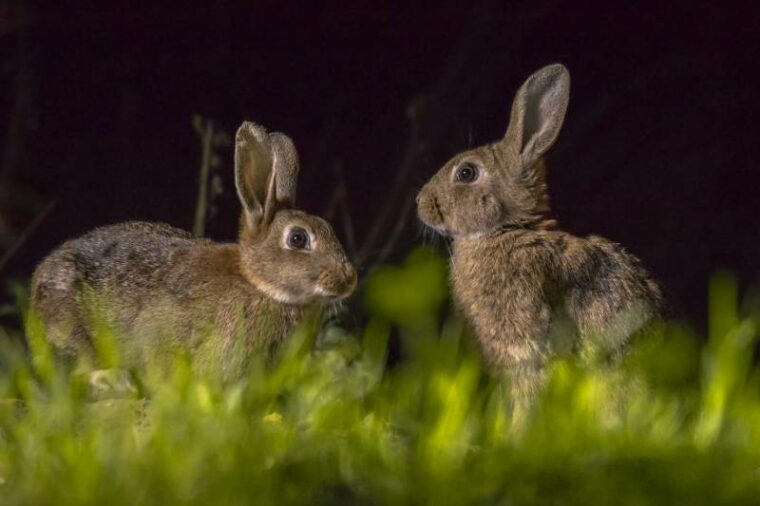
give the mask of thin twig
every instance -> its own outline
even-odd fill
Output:
[[[403,206],[389,237],[382,249],[377,259],[378,264],[386,261],[394,250],[397,243],[407,224],[408,216],[412,207],[412,203],[414,199],[412,192],[409,192],[403,200]]]
[[[200,122],[195,126],[201,138],[202,148],[202,158],[200,168],[199,184],[193,228],[193,235],[200,237],[204,235],[206,218],[208,203],[208,193],[209,175],[211,167],[211,162],[213,154],[213,143],[214,125],[211,120],[206,120],[202,126]]]
[[[340,202],[341,196],[345,191],[342,179],[339,175],[341,171],[341,163],[338,159],[333,162],[333,171],[336,182],[322,216],[329,222],[333,221],[337,212]]]
[[[338,160],[333,161],[333,168],[334,178],[336,183],[325,210],[322,215],[329,223],[336,219],[336,215],[340,212],[339,218],[343,226],[344,237],[343,237],[346,250],[352,261],[356,261],[356,237],[347,196],[347,189],[343,175],[341,162]]]
[[[392,186],[384,205],[381,209],[372,225],[358,254],[357,260],[360,264],[366,262],[383,232],[391,221],[392,214],[398,209],[398,201],[401,199],[407,185],[407,181],[410,173],[424,152],[426,146],[422,139],[424,129],[422,123],[423,112],[429,103],[425,98],[417,96],[407,109],[407,114],[410,124],[410,136]]]
[[[341,210],[341,220],[343,224],[344,237],[346,242],[346,246],[348,253],[352,260],[356,261],[356,254],[357,248],[355,231],[347,195],[346,187],[341,175],[339,179],[339,184],[341,185],[342,191],[340,194],[339,207]]]
[[[33,233],[52,210],[56,204],[55,200],[52,200],[38,213],[34,219],[26,228],[9,249],[5,252],[0,260],[0,273],[4,269],[6,265]]]

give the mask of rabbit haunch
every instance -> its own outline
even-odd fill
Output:
[[[419,218],[430,227],[452,237],[451,279],[456,303],[471,325],[487,360],[501,371],[520,370],[540,371],[547,358],[558,352],[573,351],[587,357],[617,355],[630,337],[658,315],[661,304],[660,290],[635,257],[616,244],[598,236],[580,238],[556,229],[556,222],[548,218],[549,206],[542,156],[555,141],[563,122],[569,98],[569,74],[562,65],[551,65],[535,73],[522,86],[514,99],[509,126],[503,140],[458,154],[445,164],[422,189],[417,197]]]
[[[162,224],[131,222],[103,227],[63,244],[38,266],[32,280],[32,310],[41,316],[50,342],[67,356],[87,351],[99,325],[113,330],[133,360],[139,363],[162,351],[189,351],[201,365],[220,366],[227,372],[244,365],[255,349],[270,348],[284,339],[307,309],[331,304],[351,294],[356,284],[356,273],[330,227],[323,219],[293,209],[299,160],[291,140],[279,133],[268,134],[263,128],[246,121],[236,134],[235,159],[236,186],[243,208],[238,243],[225,244],[191,237],[187,232]],[[299,235],[298,241],[291,241],[293,234]]]

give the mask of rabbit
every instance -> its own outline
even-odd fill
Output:
[[[63,357],[74,357],[91,349],[91,342],[98,325],[108,325],[132,364],[144,364],[149,357],[179,350],[188,353],[203,367],[218,367],[225,378],[244,367],[254,350],[272,350],[284,339],[307,310],[332,305],[351,295],[357,284],[357,273],[327,221],[294,208],[299,161],[293,141],[282,133],[269,133],[261,126],[245,121],[236,132],[234,162],[236,190],[242,206],[238,242],[226,244],[193,237],[187,232],[164,224],[130,222],[101,227],[62,245],[41,262],[32,276],[30,306],[43,322],[49,342]]]
[[[620,357],[632,335],[659,317],[663,301],[660,289],[642,266],[640,261],[617,244],[598,236],[581,238],[557,229],[557,222],[550,218],[543,156],[556,139],[568,108],[570,78],[567,69],[559,63],[538,70],[525,81],[514,98],[508,130],[502,140],[455,155],[426,183],[417,195],[418,216],[425,225],[452,239],[450,274],[454,303],[471,328],[487,363],[497,371],[514,373],[519,388],[533,393],[540,384],[546,361],[557,354],[577,353],[587,360]]]

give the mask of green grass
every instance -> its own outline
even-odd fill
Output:
[[[592,368],[564,359],[551,364],[547,388],[529,411],[512,407],[507,384],[487,377],[459,321],[446,315],[445,261],[423,250],[414,253],[403,267],[377,269],[362,293],[371,318],[361,334],[353,337],[333,328],[322,340],[333,344],[312,353],[313,331],[300,329],[273,363],[257,362],[243,381],[223,388],[212,378],[196,377],[188,360],[180,356],[170,370],[151,368],[138,374],[146,398],[87,402],[83,376],[70,376],[54,362],[38,323],[30,318],[26,331],[33,357],[5,338],[0,357],[0,438],[0,504],[259,504],[581,504],[751,504],[760,502],[760,376],[752,361],[760,313],[740,311],[736,285],[728,275],[716,276],[711,283],[708,339],[703,346],[685,327],[671,324],[638,344],[624,362],[614,368]],[[391,368],[385,368],[388,338],[393,328],[401,338],[401,360]],[[118,361],[111,346],[101,346],[101,358],[112,365]]]

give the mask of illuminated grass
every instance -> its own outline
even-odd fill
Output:
[[[256,362],[245,379],[223,388],[213,377],[196,377],[189,361],[180,356],[169,372],[155,367],[138,373],[146,397],[86,402],[86,381],[81,375],[69,376],[54,362],[38,323],[31,318],[26,329],[33,359],[5,339],[0,356],[0,408],[0,504],[581,504],[751,504],[760,496],[760,376],[752,361],[759,315],[740,313],[736,285],[728,276],[717,276],[711,284],[709,341],[703,348],[686,329],[671,324],[636,346],[626,361],[614,369],[591,369],[565,359],[552,364],[546,390],[530,412],[513,412],[506,385],[487,378],[457,319],[439,320],[445,299],[445,265],[440,258],[420,250],[401,268],[379,269],[367,285],[366,299],[372,318],[360,336],[345,336],[344,344],[311,354],[312,331],[301,328],[274,363]],[[390,369],[385,368],[388,338],[394,327],[402,339],[402,359]],[[102,346],[107,363],[118,363],[112,346]],[[363,344],[360,354],[344,352],[355,339]]]

